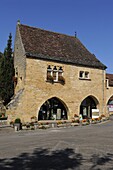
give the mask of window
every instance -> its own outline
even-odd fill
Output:
[[[61,66],[58,71],[58,80],[61,84],[65,84],[65,80],[63,76],[63,70]]]
[[[85,72],[85,78],[88,79],[89,77],[89,72]]]
[[[84,72],[82,71],[80,71],[79,76],[80,78],[84,78]]]
[[[62,76],[63,70],[61,66],[58,71],[59,76]]]
[[[47,81],[51,81],[52,82],[53,81],[52,70],[50,66],[50,64],[47,69]]]
[[[58,81],[58,71],[56,67],[57,66],[54,66],[53,71],[53,79],[54,81]]]
[[[87,71],[80,71],[79,74],[79,78],[82,79],[88,79],[89,81],[89,72]]]
[[[113,79],[109,79],[109,86],[112,86],[113,88]]]
[[[109,86],[109,79],[106,79],[106,87],[108,90]]]
[[[58,78],[59,82],[61,78],[63,75],[63,71],[61,66],[58,71]]]
[[[65,83],[65,80],[63,76],[63,70],[61,66],[50,66],[50,64],[47,68],[47,81],[51,82],[52,83],[57,82],[63,84]]]

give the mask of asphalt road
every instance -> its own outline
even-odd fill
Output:
[[[9,128],[0,129],[0,170],[73,170],[113,170],[113,120],[111,120],[106,122],[94,125],[81,126],[64,128],[53,128],[44,130],[38,129],[34,131],[22,131],[14,132],[14,130]]]

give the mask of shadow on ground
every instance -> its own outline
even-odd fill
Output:
[[[108,163],[109,165],[110,163],[109,170],[113,169],[113,164],[111,166],[111,162],[113,163],[113,154],[107,154],[104,156],[103,157],[95,154],[90,157],[90,159],[85,157],[84,159],[82,155],[83,154],[75,153],[75,150],[67,148],[67,149],[52,151],[51,151],[48,149],[40,149],[36,148],[32,154],[26,153],[24,153],[16,157],[8,159],[0,159],[0,170],[68,170],[66,169],[71,170],[71,169],[78,170],[82,169],[96,170],[101,170],[100,166],[105,167],[101,169],[105,169]]]

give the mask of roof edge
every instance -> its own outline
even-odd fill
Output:
[[[41,54],[37,54],[26,52],[25,54],[27,58],[40,59],[41,60],[52,61],[60,63],[62,63],[70,65],[74,65],[79,66],[92,68],[104,70],[108,68],[103,64],[103,66],[100,66],[96,67],[98,66],[93,66],[85,64],[77,63],[76,62],[74,63],[70,61],[65,62],[67,61],[62,61],[57,59],[53,59],[53,57],[48,56],[51,58],[48,58],[48,57]]]

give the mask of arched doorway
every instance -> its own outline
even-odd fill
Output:
[[[98,104],[97,100],[93,97],[91,96],[89,96],[83,100],[80,106],[80,114],[82,115],[83,119],[88,118],[92,118],[92,109],[97,109],[97,104]]]
[[[107,105],[108,111],[109,114],[113,114],[113,97],[112,95],[108,101]]]
[[[38,118],[38,120],[60,120],[65,119],[63,120],[67,119],[67,111],[65,106],[63,102],[57,98],[55,97],[52,98],[47,100],[41,107],[39,111]]]

